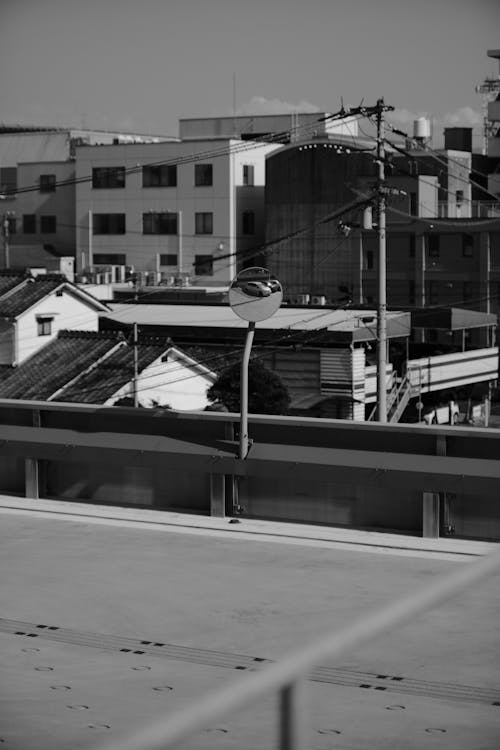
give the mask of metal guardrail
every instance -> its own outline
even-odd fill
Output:
[[[415,617],[451,598],[484,577],[500,569],[500,552],[496,552],[471,564],[466,563],[452,573],[442,577],[433,584],[370,615],[355,623],[313,642],[293,655],[229,685],[175,714],[150,723],[137,731],[93,747],[93,750],[166,750],[202,729],[209,723],[237,709],[245,707],[271,691],[279,691],[279,750],[304,750],[308,747],[306,712],[307,675],[313,668],[326,659],[330,659],[386,633],[388,629],[411,622]]]

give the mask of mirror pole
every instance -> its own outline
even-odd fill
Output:
[[[248,451],[248,370],[251,350],[254,336],[255,326],[255,322],[250,321],[248,326],[243,357],[241,365],[240,386],[240,431],[239,454],[240,459],[246,459]]]

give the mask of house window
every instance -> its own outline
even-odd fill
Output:
[[[178,256],[175,254],[160,254],[160,266],[178,266]]]
[[[243,185],[248,186],[254,186],[254,165],[244,164],[243,167]]]
[[[473,236],[466,233],[462,235],[462,251],[463,257],[473,257],[474,240]]]
[[[143,235],[176,235],[178,232],[178,217],[177,213],[169,212],[153,212],[143,213]]]
[[[93,263],[96,265],[126,265],[126,255],[117,253],[93,253]]]
[[[36,215],[32,214],[26,215],[26,213],[23,217],[23,234],[36,234]]]
[[[253,235],[255,232],[255,215],[253,211],[244,211],[242,215],[242,230],[244,235]]]
[[[440,245],[439,241],[440,239],[439,235],[428,235],[428,257],[439,258],[440,254]]]
[[[212,164],[195,164],[195,186],[209,186],[213,185],[213,168]]]
[[[95,213],[92,217],[93,227],[93,235],[116,234],[125,234],[125,214],[99,214]]]
[[[56,233],[56,216],[50,215],[41,215],[40,218],[40,233]]]
[[[41,317],[37,317],[37,336],[46,336],[51,335],[52,331],[52,327],[53,317],[45,317],[39,316]]]
[[[177,165],[149,165],[143,167],[142,171],[143,183],[143,187],[173,187],[177,186]]]
[[[374,255],[372,250],[367,250],[365,253],[365,270],[372,270],[374,266]]]
[[[213,212],[199,212],[195,214],[195,234],[213,234]]]
[[[205,275],[213,276],[213,259],[212,255],[195,255],[195,274],[200,276]]]
[[[92,187],[95,189],[104,189],[125,188],[125,167],[98,167],[92,169]]]
[[[56,174],[41,174],[39,180],[39,191],[45,193],[52,192],[56,192]]]

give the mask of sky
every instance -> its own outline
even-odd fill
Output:
[[[475,139],[480,139],[482,102],[474,87],[487,76],[498,76],[498,62],[487,57],[487,50],[500,48],[500,0],[77,0],[0,0],[0,123],[9,124],[55,125],[171,135],[177,136],[179,118],[225,115],[301,111],[338,111],[343,100],[344,107],[375,104],[380,97],[396,109],[392,121],[410,127],[417,116],[433,117],[437,133],[445,126],[473,126]]]

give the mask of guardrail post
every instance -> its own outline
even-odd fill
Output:
[[[39,499],[39,463],[37,458],[29,457],[25,459],[25,497],[33,499]],[[41,427],[41,417],[39,409],[34,409],[32,413],[32,423],[34,427]]]
[[[440,513],[439,512],[439,494],[431,492],[423,492],[423,511],[422,534],[423,537],[434,538],[439,538]]]
[[[280,750],[303,750],[307,747],[306,724],[306,703],[305,699],[306,683],[306,678],[300,678],[283,687],[280,692],[280,742],[279,746]]]

